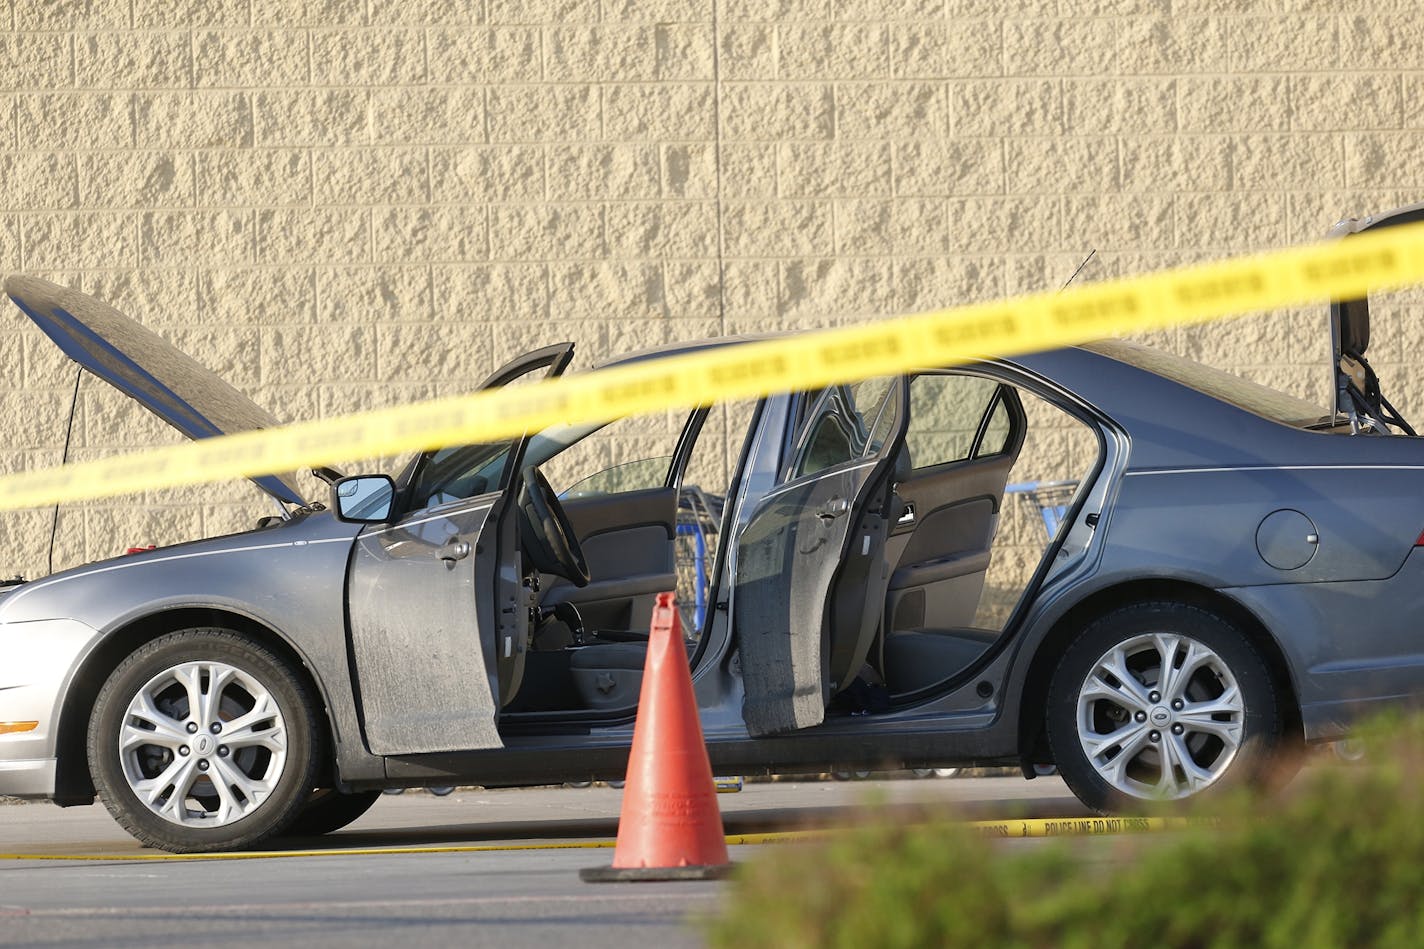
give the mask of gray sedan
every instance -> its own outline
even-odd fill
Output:
[[[653,598],[678,589],[690,664],[714,768],[725,773],[993,764],[1056,765],[1077,796],[1099,811],[1185,798],[1256,775],[1301,743],[1338,739],[1362,712],[1409,699],[1424,689],[1416,626],[1424,598],[1424,453],[1368,368],[1368,306],[1358,301],[1333,308],[1338,404],[1323,408],[1141,345],[1109,342],[688,410],[675,420],[558,427],[512,441],[427,451],[393,474],[316,472],[330,483],[325,504],[305,496],[289,475],[255,478],[279,509],[248,532],[139,553],[8,586],[0,596],[0,793],[80,805],[98,797],[140,841],[171,851],[209,851],[334,830],[359,817],[386,788],[455,784],[515,785],[622,776],[632,733]],[[93,299],[35,278],[10,277],[5,291],[66,353],[195,439],[274,424],[270,415],[140,325]],[[1077,439],[1068,482],[1033,550],[1007,537],[1011,476],[1033,440],[1063,430]],[[572,343],[532,351],[493,376],[489,386],[561,374],[574,356]],[[1000,581],[1017,556],[1020,579]]]

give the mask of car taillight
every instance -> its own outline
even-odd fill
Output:
[[[124,554],[129,555],[141,553],[157,549],[155,545],[149,545],[147,546],[135,546],[126,548]]]

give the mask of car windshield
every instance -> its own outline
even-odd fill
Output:
[[[1113,339],[1082,343],[1079,347],[1151,372],[1261,417],[1294,427],[1308,428],[1333,425],[1332,415],[1320,406],[1283,392],[1250,381],[1217,368],[1126,340]]]

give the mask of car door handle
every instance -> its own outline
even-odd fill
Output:
[[[438,550],[438,558],[445,562],[451,564],[468,556],[471,551],[470,543],[463,541],[448,543]]]
[[[830,520],[845,514],[849,509],[849,502],[843,498],[834,498],[825,503],[817,513],[818,517],[824,520]]]

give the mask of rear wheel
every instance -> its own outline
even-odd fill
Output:
[[[1085,805],[1104,813],[1153,802],[1182,801],[1224,784],[1261,777],[1281,742],[1282,720],[1269,670],[1241,630],[1220,616],[1185,603],[1150,603],[1122,607],[1091,624],[1066,651],[1050,687],[1047,722],[1050,745],[1064,780]]]
[[[229,630],[206,628],[173,632],[141,646],[113,671],[96,700],[88,735],[88,755],[91,773],[100,796],[116,820],[144,844],[175,852],[205,852],[251,846],[283,830],[308,804],[323,746],[313,701],[303,681],[277,655]]]

